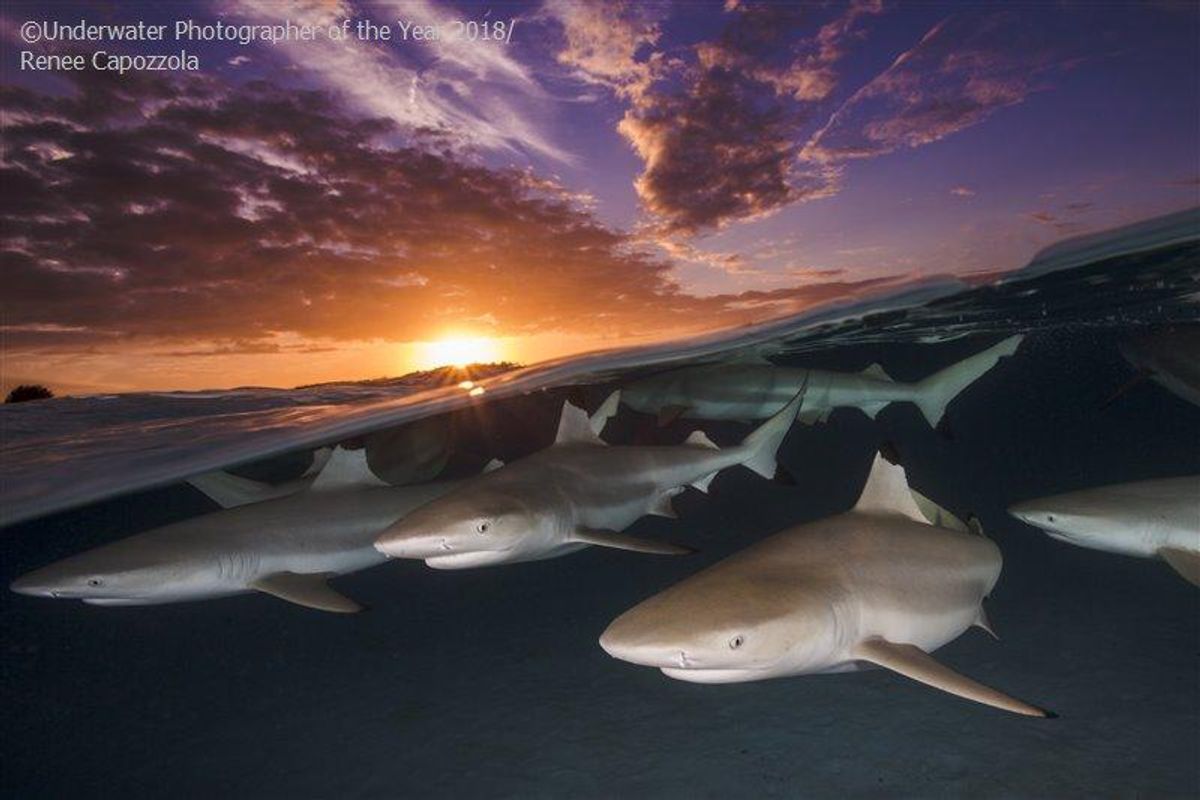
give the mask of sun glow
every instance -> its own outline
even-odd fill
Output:
[[[419,354],[421,368],[434,368],[442,366],[462,367],[474,363],[488,363],[502,360],[501,346],[497,340],[485,337],[449,337],[421,344]]]

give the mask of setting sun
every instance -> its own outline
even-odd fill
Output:
[[[420,366],[424,368],[434,368],[442,366],[452,366],[461,367],[474,363],[488,363],[502,360],[500,343],[496,340],[486,337],[448,337],[438,340],[425,343],[420,348]]]

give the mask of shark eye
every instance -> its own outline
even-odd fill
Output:
[[[1047,514],[1047,521],[1052,523],[1055,522],[1055,515],[1051,514]]]
[[[743,645],[744,641],[744,637],[740,634],[734,636],[729,642],[729,647],[734,650],[738,649]]]
[[[487,534],[491,526],[488,521],[481,521],[476,524],[476,529],[478,533],[483,534]]]
[[[92,587],[97,587],[101,586],[103,582],[100,578],[92,578],[87,580],[87,584]]]

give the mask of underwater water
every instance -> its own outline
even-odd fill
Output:
[[[1057,542],[1005,513],[1018,500],[1106,484],[1200,473],[1200,408],[1151,380],[1137,382],[1120,346],[1147,331],[1197,323],[1197,240],[1161,233],[1195,223],[1194,214],[1124,248],[1086,242],[1075,259],[994,285],[945,287],[825,319],[818,316],[706,342],[706,357],[764,344],[773,363],[850,372],[881,362],[896,381],[916,380],[1018,331],[1028,334],[1019,349],[957,396],[936,431],[911,403],[890,404],[873,421],[857,409],[840,408],[823,424],[793,426],[778,454],[794,485],[769,481],[738,467],[719,474],[706,495],[691,488],[674,500],[680,519],[643,517],[628,532],[688,544],[700,552],[678,559],[592,547],[560,558],[462,571],[434,571],[418,561],[395,561],[333,582],[371,610],[354,616],[324,614],[256,594],[199,602],[117,609],[0,593],[2,792],[5,797],[124,796],[151,797],[1192,797],[1200,793],[1200,592],[1161,561],[1120,556]],[[607,656],[596,639],[614,617],[651,595],[790,525],[845,511],[859,494],[874,452],[885,442],[900,452],[911,485],[958,514],[973,513],[1004,554],[1003,573],[986,606],[1000,641],[972,628],[936,653],[957,670],[1057,713],[1056,719],[1028,719],[965,701],[882,670],[724,685],[691,685]],[[219,465],[191,460],[267,425],[237,393],[188,398],[187,414],[161,409],[171,398],[82,399],[56,407],[59,401],[5,410],[3,581],[93,546],[216,509],[187,484],[144,478],[154,463],[188,462],[178,476]],[[453,413],[457,453],[447,474],[468,475],[488,456],[513,461],[551,444],[562,400],[572,396],[594,409],[608,391],[653,368],[660,355],[643,353],[496,378],[486,396],[466,401],[453,387],[401,405],[372,394],[363,407],[326,396],[319,420],[281,405],[275,439],[254,446],[261,457],[433,413]],[[741,440],[750,425],[679,419],[660,429],[651,417],[623,409],[604,432],[609,443],[678,443],[699,427],[721,446]],[[304,469],[296,457],[259,466],[256,476],[283,480]],[[79,480],[91,489],[71,494],[72,464],[55,442],[76,442]],[[168,444],[190,425],[203,433],[183,451]]]

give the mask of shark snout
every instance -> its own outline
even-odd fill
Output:
[[[36,573],[32,573],[18,578],[11,583],[9,589],[15,593],[28,596],[43,597],[58,597],[63,596],[56,584],[48,581]]]
[[[1011,505],[1007,510],[1010,515],[1029,525],[1044,529],[1053,528],[1057,520],[1053,511],[1048,509],[1036,501],[1027,501]]]
[[[610,656],[630,663],[660,668],[664,667],[682,669],[688,669],[696,666],[696,659],[688,650],[672,643],[659,641],[638,631],[618,618],[601,636],[598,643]]]
[[[385,532],[374,544],[375,550],[390,558],[421,559],[435,558],[455,552],[455,547],[447,536],[440,534],[390,534]]]

